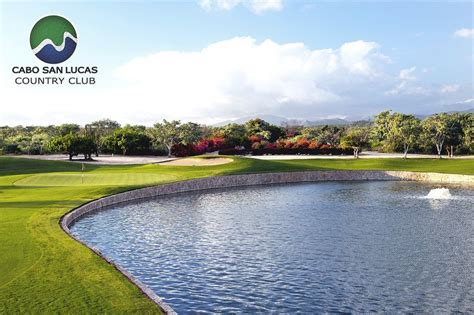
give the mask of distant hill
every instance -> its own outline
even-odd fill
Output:
[[[291,119],[286,122],[290,125],[311,126],[332,125],[345,125],[350,124],[353,122],[348,120],[339,118],[334,118],[330,119],[326,119],[310,120],[305,120]]]
[[[450,111],[447,113],[474,113],[474,108],[470,108],[470,109],[459,111]]]
[[[224,126],[231,123],[242,124],[252,119],[259,118],[264,120],[274,125],[281,126],[289,125],[292,126],[302,126],[307,127],[312,126],[335,125],[361,124],[365,124],[373,120],[373,117],[368,117],[356,119],[355,117],[352,119],[332,118],[316,119],[311,120],[295,118],[286,118],[281,116],[273,115],[257,115],[247,116],[231,120],[226,120],[212,125],[217,127]],[[458,110],[448,111],[448,113],[474,113],[474,107],[466,110]],[[415,114],[414,116],[420,119],[424,119],[432,114]]]
[[[474,108],[469,108],[471,109],[461,110],[457,110],[447,111],[446,113],[450,114],[455,113],[473,113],[474,115]],[[423,119],[431,115],[415,115],[415,117],[419,119]],[[440,111],[439,113],[441,113]]]
[[[284,125],[287,120],[288,122],[288,119],[286,118],[274,115],[259,115],[255,114],[257,115],[247,116],[231,120],[226,120],[212,125],[217,127],[221,126],[225,126],[225,125],[234,123],[239,124],[243,124],[248,121],[252,119],[259,118],[265,120],[265,121],[275,125]]]
[[[255,115],[251,116],[247,116],[232,120],[228,120],[217,123],[213,125],[217,127],[222,126],[233,123],[239,124],[243,124],[248,121],[252,119],[259,118],[264,120],[272,124],[280,126],[288,125],[297,126],[309,126],[332,125],[341,125],[350,124],[352,121],[344,119],[338,118],[319,119],[311,120],[292,118],[287,118],[279,116],[273,115]]]

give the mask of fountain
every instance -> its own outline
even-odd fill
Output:
[[[432,189],[425,198],[430,199],[451,199],[452,195],[450,193],[449,189],[445,188],[434,188],[436,189]]]

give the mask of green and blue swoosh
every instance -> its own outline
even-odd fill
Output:
[[[70,58],[76,49],[77,43],[77,34],[75,29],[69,21],[63,17],[55,15],[50,15],[39,20],[34,26],[30,34],[30,46],[36,56],[44,62],[52,64],[58,64]]]

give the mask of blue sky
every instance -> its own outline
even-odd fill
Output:
[[[273,114],[292,118],[345,117],[367,116],[388,108],[406,112],[423,113],[473,107],[473,71],[472,2],[380,1],[337,1],[223,0],[219,2],[181,1],[86,2],[70,1],[1,2],[1,67],[3,104],[19,103],[0,112],[0,124],[32,124],[55,123],[62,119],[84,122],[90,119],[110,117],[124,122],[149,124],[163,118],[179,118],[211,123],[220,120],[255,114]],[[63,66],[98,65],[97,85],[85,87],[19,87],[12,84],[14,76],[11,72],[12,65],[45,65],[31,53],[28,40],[31,27],[38,18],[50,14],[60,14],[71,20],[77,29],[79,40],[76,52]],[[189,98],[180,97],[176,100],[170,92],[189,94]],[[255,4],[270,3],[267,9],[255,9]],[[35,108],[42,107],[41,111],[33,110],[30,98],[35,98]],[[295,43],[303,45],[296,48],[283,46]],[[138,102],[133,107],[138,113],[130,109],[130,102]],[[275,45],[263,45],[267,39]],[[208,48],[211,53],[202,53]]]

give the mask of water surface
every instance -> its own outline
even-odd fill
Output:
[[[410,182],[329,182],[302,184],[259,186],[174,195],[135,204],[126,204],[85,216],[72,227],[72,232],[102,252],[150,287],[179,313],[212,312],[278,313],[353,312],[444,312],[451,311],[474,312],[474,190],[449,186],[453,198],[444,200],[423,199],[436,186]]]

